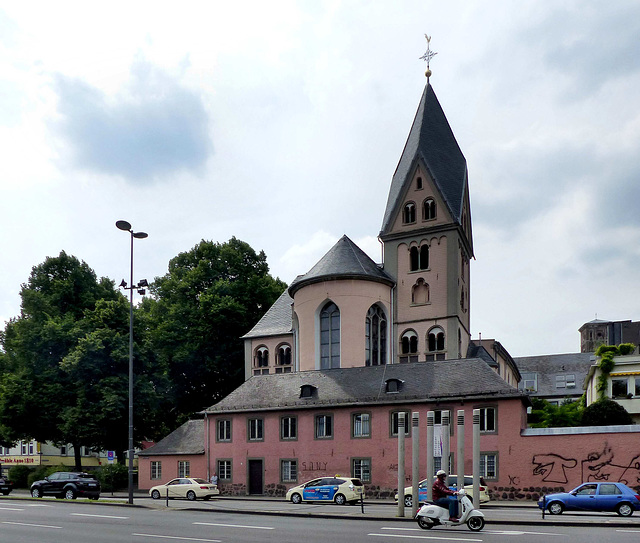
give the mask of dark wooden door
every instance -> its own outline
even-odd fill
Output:
[[[263,460],[248,460],[249,478],[249,494],[255,495],[255,494],[259,495],[263,494]]]

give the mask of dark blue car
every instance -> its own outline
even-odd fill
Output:
[[[615,482],[602,482],[598,483],[585,483],[569,492],[563,493],[549,494],[539,499],[538,504],[539,508],[548,510],[550,514],[558,515],[566,511],[594,511],[615,512],[621,516],[627,517],[632,515],[635,510],[640,510],[640,495],[623,483]]]

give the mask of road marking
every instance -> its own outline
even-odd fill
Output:
[[[102,515],[94,514],[72,513],[69,515],[73,516],[92,517],[99,518],[120,519],[127,519],[130,517],[120,516]]]
[[[206,539],[194,538],[171,536],[167,535],[155,534],[151,534],[133,533],[132,536],[148,537],[177,540],[194,541],[213,543],[221,543],[221,540],[211,539]]]
[[[633,530],[618,529],[615,531],[619,532],[628,533],[640,533],[640,530]]]
[[[22,508],[3,507],[2,507],[0,507],[0,510],[18,511],[24,511],[24,509]]]
[[[371,533],[367,536],[387,537],[402,538],[419,539],[423,539],[445,541],[454,541],[477,542],[483,542],[482,539],[456,538],[443,537],[439,536],[421,536],[415,535],[393,534],[383,534]]]
[[[493,535],[530,535],[553,536],[566,536],[566,534],[562,534],[542,532],[515,531],[501,530],[486,530],[482,533],[489,533]]]
[[[57,529],[62,529],[62,527],[58,526],[42,525],[26,523],[14,522],[6,521],[2,521],[2,524],[6,524],[23,526],[36,527],[44,528]]]
[[[250,529],[271,530],[274,530],[274,527],[269,527],[242,525],[225,524],[219,523],[193,522],[194,525],[217,526],[220,527],[245,528]]]

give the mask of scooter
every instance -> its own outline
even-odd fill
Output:
[[[466,494],[465,490],[461,489],[458,493],[459,501],[459,521],[450,521],[448,508],[431,503],[427,503],[420,508],[414,517],[421,529],[430,529],[435,526],[455,526],[467,524],[468,528],[473,531],[478,531],[482,530],[485,524],[484,514],[480,511],[474,508],[470,499]]]

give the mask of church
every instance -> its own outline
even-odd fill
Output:
[[[526,425],[527,394],[517,388],[521,378],[515,362],[496,340],[471,341],[470,327],[470,263],[474,256],[467,162],[428,79],[392,181],[379,235],[383,248],[383,263],[376,263],[345,234],[306,274],[299,275],[244,338],[246,383],[202,413],[204,420],[192,420],[140,456],[140,488],[145,488],[169,477],[218,475],[223,494],[266,494],[283,496],[288,486],[319,476],[337,473],[361,478],[369,496],[391,496],[397,484],[398,415],[419,412],[426,436],[426,411],[434,411],[436,426],[463,408],[470,422],[474,408],[481,410],[481,472],[485,480],[499,480],[501,442],[506,443]],[[448,467],[436,451],[436,467]],[[471,442],[465,455],[471,472]],[[451,424],[452,451],[456,438]],[[412,456],[407,446],[407,466]],[[456,465],[452,454],[448,465]]]

